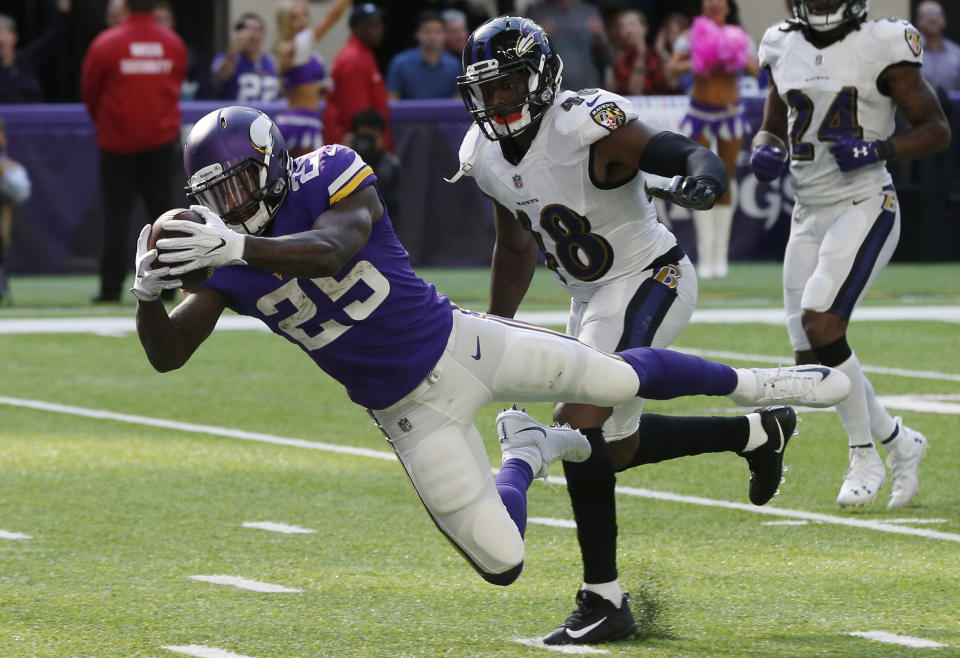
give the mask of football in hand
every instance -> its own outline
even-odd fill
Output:
[[[202,216],[192,210],[181,208],[175,208],[164,213],[153,222],[151,232],[148,239],[148,249],[156,248],[157,241],[163,238],[188,237],[187,233],[166,230],[163,225],[166,221],[171,220],[191,221],[202,224],[205,222]],[[181,279],[183,289],[188,290],[197,288],[213,274],[214,267],[206,267],[186,272],[176,277],[166,277]],[[169,265],[158,260],[154,262],[154,268]],[[158,253],[165,251],[158,248]]]

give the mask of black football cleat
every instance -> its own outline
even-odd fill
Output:
[[[759,506],[766,504],[775,496],[782,481],[784,451],[788,442],[795,433],[797,418],[794,409],[788,406],[772,406],[753,410],[761,416],[761,423],[767,435],[767,442],[750,451],[738,453],[747,460],[751,474],[749,486],[749,498],[752,503]]]
[[[619,608],[601,595],[585,590],[581,590],[576,594],[577,608],[561,626],[543,639],[545,645],[594,644],[625,639],[633,635],[636,629],[636,623],[629,607],[629,595],[624,595]]]

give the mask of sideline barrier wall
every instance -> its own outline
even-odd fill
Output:
[[[10,156],[24,164],[31,176],[33,191],[31,198],[15,210],[13,243],[8,266],[10,273],[76,273],[97,271],[102,229],[96,140],[93,125],[82,104],[0,105],[0,115],[6,120]],[[457,171],[459,142],[469,126],[469,117],[458,99],[428,101],[397,101],[390,105],[396,151],[403,163],[403,187],[397,230],[415,266],[473,266],[489,264],[494,234],[490,204],[467,177],[451,185],[442,180]],[[891,165],[903,207],[903,230],[897,258],[913,260],[960,260],[960,191],[954,172],[959,150],[956,141],[948,153],[924,162]],[[747,135],[737,170],[737,208],[731,238],[731,260],[781,260],[788,233],[792,194],[788,179],[769,185],[758,182],[749,171],[749,143],[752,135]],[[642,121],[657,129],[675,129],[687,106],[687,97],[634,97]],[[661,219],[673,229],[684,249],[695,258],[695,240],[688,210],[660,205]],[[184,134],[200,116],[224,104],[220,102],[183,103]],[[760,126],[763,98],[745,98],[744,104],[752,131]],[[131,269],[138,227],[152,220],[139,205],[129,231]],[[955,135],[960,124],[960,93],[952,97]],[[183,172],[174,175],[177,198],[186,205],[182,192]],[[282,103],[259,106],[269,113],[282,108]]]

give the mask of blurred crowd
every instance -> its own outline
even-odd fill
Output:
[[[353,74],[362,54],[370,56],[385,84],[388,100],[456,97],[461,52],[470,31],[491,16],[490,4],[475,0],[439,0],[401,3],[380,0],[381,5],[353,0],[313,3],[303,0],[275,0],[261,13],[251,12],[232,18],[228,35],[204,33],[205,14],[191,17],[190,30],[182,31],[174,9],[184,3],[158,0],[151,12],[159,24],[183,35],[188,57],[187,71],[181,90],[181,100],[210,99],[265,102],[282,98],[304,81],[285,77],[294,57],[314,48],[340,18],[346,14],[351,32],[333,62],[316,61],[311,72],[324,98],[328,91],[336,95],[337,59]],[[630,0],[502,0],[496,3],[499,10],[533,18],[547,30],[564,60],[564,87],[571,89],[601,87],[629,95],[685,93],[693,83],[689,72],[678,67],[674,51],[702,9],[700,1]],[[98,31],[115,27],[129,17],[128,0],[100,0],[99,26],[91,26],[89,16],[67,0],[51,0],[45,3],[25,3],[34,9],[12,8],[8,16],[0,2],[0,103],[67,102],[81,100],[78,63]],[[925,0],[918,4],[913,19],[925,39],[927,70],[933,83],[949,91],[960,90],[960,46],[944,36],[946,21],[941,1]],[[28,17],[31,29],[21,39],[17,17]],[[275,43],[266,43],[268,21],[274,22]],[[305,28],[312,28],[311,38],[294,40]],[[311,12],[326,12],[314,23]],[[348,116],[341,122],[344,133],[349,125]],[[218,53],[211,44],[226,44]]]
[[[737,102],[738,89],[763,87],[765,73],[745,58],[723,76],[729,92],[705,84],[697,69],[699,31],[697,20],[721,3],[719,30],[739,23],[736,0],[409,0],[404,2],[351,0],[270,0],[261,11],[231,17],[227,34],[212,34],[216,18],[213,3],[189,3],[185,0],[105,0],[81,4],[68,0],[0,4],[0,113],[3,104],[84,101],[97,128],[103,193],[111,193],[138,175],[140,194],[151,205],[162,205],[160,186],[150,181],[149,167],[165,167],[178,137],[179,102],[197,100],[284,103],[284,110],[273,113],[294,155],[307,153],[326,143],[348,143],[378,169],[385,194],[396,194],[401,168],[393,151],[389,106],[390,101],[459,97],[456,79],[461,72],[461,54],[470,32],[496,11],[532,18],[545,28],[563,59],[563,87],[575,90],[600,87],[625,95],[688,94],[692,97],[691,129],[697,128],[696,108],[711,110]],[[924,38],[924,74],[933,85],[946,92],[960,90],[960,46],[945,36],[947,22],[943,4],[937,0],[920,0],[912,18]],[[0,221],[0,272],[0,298],[3,293],[3,251],[9,243],[10,208],[30,195],[26,175],[6,153],[3,139],[0,148]],[[130,198],[119,207],[105,208],[106,225],[114,228],[105,239],[101,300],[116,299],[123,272],[110,262],[123,251]],[[150,73],[151,81],[134,83],[107,75],[113,57],[130,73]],[[157,46],[158,51],[117,55],[120,41],[135,47]],[[717,135],[739,137],[735,119]],[[745,52],[755,53],[756,45],[742,30]],[[784,19],[792,14],[792,0],[784,0]],[[337,53],[327,62],[317,52]],[[701,141],[718,140],[707,131]],[[22,35],[17,21],[27,26]]]

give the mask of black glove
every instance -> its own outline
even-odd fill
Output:
[[[667,187],[649,187],[649,194],[664,199],[678,205],[696,210],[706,210],[712,208],[718,199],[720,188],[720,183],[712,178],[708,177],[699,177],[695,178],[684,176],[674,176]]]

